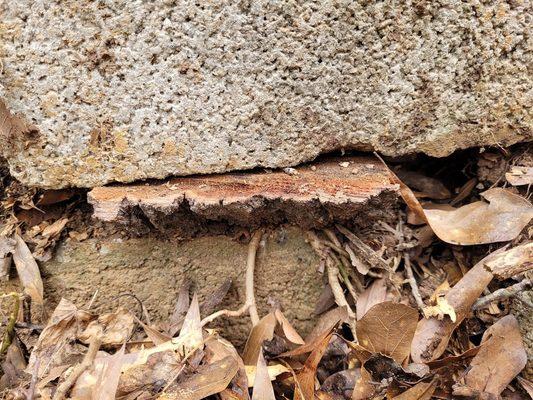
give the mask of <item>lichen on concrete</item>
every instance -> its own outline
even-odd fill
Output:
[[[0,97],[7,106],[0,118],[1,152],[7,158],[13,175],[28,185],[52,188],[67,186],[93,187],[113,181],[128,182],[140,179],[244,169],[296,165],[325,152],[342,149],[375,150],[391,155],[420,152],[442,157],[461,147],[504,144],[531,139],[532,79],[527,67],[531,65],[531,11],[528,1],[475,2],[449,1],[275,1],[172,1],[6,0],[1,3],[0,56],[3,66],[0,84]]]

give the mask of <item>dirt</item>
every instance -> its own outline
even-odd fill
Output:
[[[46,308],[50,312],[63,296],[81,307],[87,305],[94,293],[99,290],[93,307],[97,312],[114,310],[120,302],[138,313],[138,304],[131,298],[115,299],[120,294],[133,293],[143,302],[154,322],[166,321],[171,313],[181,284],[185,277],[190,279],[201,300],[229,277],[233,279],[233,285],[221,307],[238,309],[244,301],[244,274],[246,266],[247,246],[227,236],[209,236],[182,242],[171,240],[163,240],[152,237],[126,239],[116,238],[99,238],[78,242],[68,239],[60,245],[53,260],[41,264],[45,290]],[[303,336],[312,329],[315,318],[313,311],[317,300],[323,288],[322,276],[317,270],[319,260],[305,239],[302,231],[296,228],[280,228],[264,237],[258,253],[255,280],[256,296],[260,314],[265,315],[269,310],[269,302],[279,302],[285,314]],[[250,327],[249,316],[218,321],[214,326],[220,327],[223,335],[239,347],[244,344]],[[1,291],[12,285],[0,284]]]
[[[525,369],[523,370],[522,375],[529,380],[533,380],[533,314],[531,309],[521,301],[516,298],[512,300],[511,313],[517,318],[525,347],[528,355],[528,362]],[[521,295],[530,302],[533,301],[533,290],[528,290],[521,294]]]

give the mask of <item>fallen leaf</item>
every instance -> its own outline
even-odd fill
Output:
[[[492,273],[497,279],[502,280],[508,279],[514,276],[528,271],[533,268],[533,242],[529,242],[515,247],[509,250],[503,252],[493,259],[485,263],[485,268]]]
[[[355,382],[359,379],[360,375],[360,368],[352,368],[350,369],[344,370],[334,373],[325,379],[321,386],[321,390],[331,396],[336,396],[330,398],[334,399],[341,398],[349,398],[350,394],[353,390],[355,386]]]
[[[197,294],[195,292],[188,311],[185,317],[180,333],[178,337],[183,346],[184,354],[187,354],[191,351],[200,347],[203,341],[202,327]]]
[[[200,400],[220,392],[225,389],[238,371],[239,367],[237,362],[232,356],[228,356],[223,359],[208,365],[200,367],[197,372],[185,380],[180,382],[176,390],[171,393],[164,393],[158,398],[162,400]]]
[[[388,300],[392,300],[390,295],[387,290],[387,280],[384,278],[374,280],[372,284],[363,291],[360,295],[357,300],[356,308],[357,320],[360,320],[367,312],[371,308],[375,305],[384,302]]]
[[[77,332],[81,329],[85,328],[86,324],[95,317],[87,312],[79,309],[72,303],[65,299],[61,299],[53,313],[47,325],[42,331],[32,352],[28,363],[27,372],[32,373],[35,367],[35,363],[39,360],[39,367],[36,375],[41,379],[51,368],[66,364],[69,354],[68,344],[75,341]]]
[[[62,202],[71,199],[76,193],[76,191],[71,189],[60,189],[58,190],[48,190],[43,193],[40,197],[36,204],[39,206],[45,206],[54,204]]]
[[[533,167],[521,166],[512,166],[509,172],[505,174],[506,179],[510,184],[514,186],[529,185],[533,185]]]
[[[14,238],[16,242],[15,248],[13,252],[13,258],[19,278],[26,294],[28,294],[36,305],[43,305],[43,284],[38,265],[32,255],[27,245],[19,235],[15,234]]]
[[[333,309],[322,315],[319,319],[315,324],[312,330],[306,338],[304,343],[312,343],[319,339],[324,333],[332,330],[339,322],[343,323],[348,321],[349,317],[346,307],[338,307]]]
[[[452,193],[438,180],[434,178],[426,176],[416,171],[398,170],[396,174],[400,180],[409,187],[419,191],[421,196],[442,200],[450,198]]]
[[[49,225],[42,231],[41,235],[46,238],[53,237],[61,233],[61,232],[64,228],[68,222],[70,220],[67,218],[62,218]]]
[[[119,307],[115,312],[103,314],[96,320],[91,321],[82,333],[78,334],[78,339],[85,344],[89,344],[92,337],[97,336],[101,338],[102,345],[115,346],[120,345],[129,340],[134,330],[134,318],[130,312],[123,307]]]
[[[183,321],[188,310],[190,302],[189,297],[189,293],[191,282],[186,278],[182,283],[179,290],[177,300],[172,314],[170,320],[168,332],[170,336],[174,336],[181,328]]]
[[[254,379],[254,387],[253,391],[252,400],[275,400],[274,392],[270,376],[262,351],[260,351],[256,368],[256,373]]]
[[[433,305],[424,307],[422,311],[425,318],[435,317],[439,320],[443,319],[445,315],[449,316],[452,322],[455,322],[457,318],[454,308],[449,304],[446,298],[446,294],[450,289],[448,281],[444,281],[435,291],[432,295],[430,299]]]
[[[139,323],[143,329],[147,336],[149,340],[153,342],[155,345],[159,345],[164,343],[172,339],[171,336],[167,335],[152,327],[147,325],[140,320],[136,317],[134,317],[137,323]]]
[[[509,241],[516,238],[533,217],[533,207],[528,200],[501,188],[494,188],[486,191],[481,194],[487,201],[479,201],[451,210],[426,209],[424,211],[430,226],[438,237],[445,242],[458,245],[473,245]]]
[[[409,356],[411,344],[417,325],[418,319],[418,314],[417,310],[403,304],[388,302],[383,302],[372,307],[356,325],[356,333],[359,344],[373,353],[380,353],[390,357],[400,364]]]
[[[268,365],[267,370],[271,381],[275,380],[277,376],[281,375],[281,374],[290,372],[288,368],[281,364],[274,364],[272,365]],[[255,384],[256,366],[251,366],[247,365],[245,368],[246,374],[248,381],[248,386],[253,388]]]
[[[392,398],[395,400],[430,400],[436,388],[436,384],[434,380],[430,382],[420,382],[406,391],[401,394]]]
[[[525,366],[527,362],[527,356],[522,339],[517,321],[515,317],[511,315],[507,315],[486,330],[483,336],[480,349],[476,356],[472,359],[471,366],[465,377],[465,382],[468,387],[475,390],[492,394],[498,396],[506,387],[521,371]]]
[[[269,313],[259,321],[259,323],[253,327],[246,342],[242,358],[245,365],[256,365],[261,347],[264,341],[272,340],[277,322],[277,320],[274,313]]]
[[[451,336],[456,327],[463,321],[470,311],[473,304],[481,294],[493,278],[493,274],[485,269],[485,264],[495,258],[502,251],[500,250],[490,254],[480,261],[465,274],[454,287],[449,290],[445,297],[448,304],[455,310],[457,321],[453,322],[449,319],[438,320],[435,316],[428,319],[423,319],[418,322],[414,338],[412,343],[411,354],[413,360],[418,363],[431,361],[435,360],[443,354]]]
[[[519,376],[517,378],[518,381],[524,389],[529,395],[533,400],[533,383],[526,379]]]
[[[115,399],[124,360],[125,348],[124,344],[117,353],[107,358],[107,363],[98,376],[95,386],[92,393],[92,400],[113,400]]]
[[[310,400],[314,398],[314,393],[316,370],[321,359],[324,354],[334,332],[329,332],[320,339],[307,359],[302,370],[297,373],[296,378],[296,385],[294,395],[294,400]]]
[[[293,327],[287,319],[279,309],[275,309],[275,315],[277,320],[281,327],[286,338],[291,342],[295,344],[304,344],[305,342]]]

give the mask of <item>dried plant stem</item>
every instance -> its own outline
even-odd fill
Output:
[[[248,253],[246,275],[246,280],[245,284],[246,288],[246,304],[249,304],[249,312],[253,327],[256,326],[259,322],[260,319],[258,314],[257,309],[254,292],[254,275],[256,259],[256,255],[259,244],[263,234],[263,230],[258,230],[253,233],[248,249]]]
[[[254,276],[257,250],[263,234],[263,230],[258,230],[253,234],[249,244],[248,253],[245,285],[246,299],[244,305],[237,310],[220,310],[208,316],[201,321],[201,325],[203,326],[222,316],[233,317],[237,317],[241,316],[247,312],[249,312],[253,327],[256,326],[260,319],[257,310],[254,292]]]
[[[348,313],[349,319],[349,325],[355,337],[355,324],[356,316],[347,301],[342,288],[339,281],[339,272],[338,265],[332,257],[328,257],[326,260],[327,271],[328,275],[328,281],[332,291],[336,304],[340,307],[346,307]]]
[[[71,388],[76,382],[82,373],[91,367],[101,345],[101,338],[96,335],[91,338],[88,350],[83,359],[81,363],[77,365],[71,373],[61,385],[57,389],[53,397],[53,400],[63,400]]]
[[[4,296],[9,296],[13,297],[14,303],[12,312],[8,320],[4,333],[4,337],[3,337],[0,349],[0,355],[7,351],[12,342],[15,332],[14,330],[15,328],[19,312],[20,302],[20,294],[13,292]]]
[[[475,310],[479,310],[488,306],[493,302],[502,300],[513,296],[519,293],[523,290],[529,289],[533,286],[533,282],[529,279],[524,279],[524,280],[506,288],[499,289],[479,299],[473,304],[472,309]]]
[[[410,284],[413,296],[420,310],[422,310],[426,307],[422,299],[415,279],[411,265],[409,255],[405,253],[404,258],[404,263],[405,269],[407,276],[407,280]]]

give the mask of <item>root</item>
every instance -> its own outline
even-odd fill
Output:
[[[426,307],[421,297],[411,266],[409,255],[405,253],[404,258],[404,262],[405,270],[407,277],[407,281],[409,282],[413,296],[420,310],[422,310]]]
[[[531,288],[533,286],[533,282],[529,279],[525,279],[509,287],[500,289],[479,299],[473,304],[472,309],[474,311],[482,309],[490,305],[492,302],[504,300],[517,294],[524,290]]]

